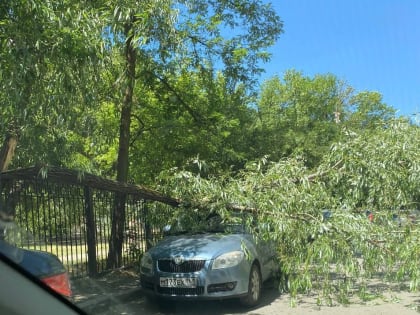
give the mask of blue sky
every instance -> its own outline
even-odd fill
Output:
[[[420,111],[420,0],[274,0],[270,1],[284,23],[284,32],[274,47],[270,50],[272,54],[272,61],[264,66],[267,72],[262,76],[263,80],[276,75],[282,76],[287,69],[295,69],[308,76],[330,73],[343,80],[358,91],[376,91],[382,94],[384,102],[398,110],[398,114],[411,117]]]

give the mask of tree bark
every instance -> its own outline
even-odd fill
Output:
[[[117,181],[126,183],[128,178],[129,164],[129,153],[130,133],[131,115],[135,82],[136,60],[136,49],[135,49],[132,35],[128,36],[131,32],[133,26],[130,22],[125,28],[125,33],[127,37],[125,49],[126,67],[126,86],[122,105],[120,123],[119,147],[117,165]],[[118,193],[115,196],[115,200],[112,212],[111,232],[107,265],[108,268],[119,268],[122,264],[122,253],[124,237],[125,213],[125,195]]]
[[[6,171],[13,157],[15,149],[17,145],[17,138],[15,135],[9,134],[7,134],[4,142],[0,151],[0,172]]]

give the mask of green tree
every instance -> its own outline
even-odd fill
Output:
[[[67,129],[76,128],[83,129],[84,125],[75,119],[76,115],[83,115],[84,108],[94,103],[95,93],[94,85],[96,65],[101,61],[101,49],[97,15],[90,10],[90,6],[85,2],[53,1],[27,1],[23,0],[11,1],[7,0],[0,3],[0,100],[2,109],[0,131],[3,135],[8,134],[15,136],[18,140],[18,158],[11,162],[14,167],[32,165],[38,162],[48,162],[61,165],[67,153],[72,152],[72,143],[68,141]]]
[[[248,147],[247,142],[250,138],[248,130],[253,122],[253,112],[249,107],[250,101],[243,88],[239,88],[233,92],[228,92],[224,78],[220,73],[216,78],[208,76],[204,77],[195,73],[185,72],[185,74],[172,78],[153,93],[141,93],[147,100],[143,106],[134,109],[133,137],[141,137],[141,141],[132,141],[132,153],[130,159],[133,175],[138,182],[154,184],[154,179],[162,170],[185,165],[189,160],[198,158],[205,161],[208,173],[222,172],[228,170],[241,168],[248,157]],[[188,111],[184,111],[183,107],[188,107]],[[166,90],[171,85],[171,91]]]
[[[129,174],[129,153],[133,108],[141,103],[134,98],[136,85],[140,82],[146,87],[156,79],[165,85],[168,91],[174,91],[173,87],[167,85],[169,77],[177,75],[189,68],[205,75],[219,65],[231,91],[235,89],[238,83],[248,83],[255,82],[255,75],[260,72],[259,62],[267,60],[269,55],[263,50],[272,44],[281,31],[282,23],[269,5],[264,5],[259,1],[207,1],[197,0],[187,3],[183,1],[156,0],[154,1],[121,1],[117,3],[113,1],[104,1],[102,8],[106,28],[109,32],[110,43],[124,56],[124,64],[119,87],[122,99],[117,105],[120,112],[118,151],[116,170],[118,181],[127,182]],[[124,214],[123,202],[117,200],[113,215],[114,221],[112,228],[108,264],[119,266],[121,259]],[[198,116],[186,102],[179,103],[195,120]],[[142,121],[143,117],[137,120]]]
[[[348,128],[364,130],[375,130],[387,121],[391,121],[395,116],[395,110],[382,102],[382,96],[376,92],[363,92],[355,93],[353,88],[349,86],[335,76],[330,74],[308,77],[299,72],[291,70],[286,72],[282,80],[278,76],[268,80],[263,84],[257,106],[259,120],[256,130],[258,137],[255,151],[261,155],[270,155],[271,159],[275,160],[292,155],[300,155],[305,159],[308,166],[313,167],[317,166],[332,143],[340,138],[344,129]]]
[[[348,115],[347,113],[346,125],[352,125],[352,128],[370,129],[374,130],[377,127],[382,128],[384,122],[392,120],[395,116],[396,111],[392,108],[384,103],[383,103],[381,94],[377,92],[372,92],[364,91],[352,96],[349,101],[350,107]]]
[[[325,75],[318,75],[312,78],[304,76],[298,72],[292,70],[285,73],[283,80],[278,77],[274,77],[263,84],[258,104],[259,126],[258,131],[260,135],[257,143],[261,145],[256,151],[261,155],[268,154],[273,161],[294,154],[301,154],[309,166],[314,166],[318,164],[324,153],[328,150],[331,143],[339,137],[341,127],[339,123],[338,116],[342,119],[348,110],[348,99],[352,92],[352,89],[334,76],[329,74]]]

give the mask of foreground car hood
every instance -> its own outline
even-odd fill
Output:
[[[182,255],[185,258],[199,258],[208,260],[218,256],[223,253],[236,250],[240,250],[244,243],[246,244],[248,239],[252,236],[245,234],[209,234],[184,235],[167,237],[156,245],[156,246],[149,250],[149,252],[155,259],[164,258],[168,258]]]

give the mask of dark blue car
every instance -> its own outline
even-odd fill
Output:
[[[55,255],[42,251],[30,250],[19,248],[10,244],[3,240],[0,240],[0,255],[2,255],[9,259],[40,280],[56,292],[66,297],[70,298],[72,294],[68,273],[63,265]]]

